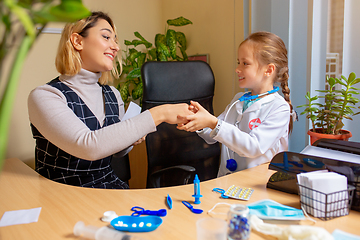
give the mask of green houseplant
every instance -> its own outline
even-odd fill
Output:
[[[0,170],[4,159],[6,151],[8,133],[11,116],[11,112],[22,67],[28,53],[38,36],[49,22],[72,22],[90,15],[92,13],[85,7],[84,7],[81,0],[63,0],[59,1],[49,0],[1,0],[0,8],[1,20],[0,33],[1,31],[0,54],[0,77],[1,83],[4,88],[0,92]],[[4,61],[12,61],[10,67],[7,72],[7,74],[3,74]]]
[[[179,18],[167,20],[167,26],[166,24],[165,34],[156,33],[154,41],[155,46],[144,38],[139,32],[134,32],[134,35],[138,38],[131,41],[125,40],[124,43],[127,47],[125,51],[125,57],[123,58],[122,67],[118,62],[118,69],[122,68],[122,71],[117,88],[120,92],[123,100],[126,105],[131,101],[139,99],[140,103],[143,93],[141,74],[141,68],[144,63],[148,61],[184,61],[188,60],[186,52],[186,38],[184,33],[171,29],[170,26],[184,26],[192,23],[191,21],[183,17],[177,17]],[[146,49],[140,50],[135,48],[142,45]],[[177,55],[177,47],[180,50],[181,56]]]
[[[325,95],[321,96],[317,96],[311,97],[309,91],[305,96],[309,103],[297,107],[305,107],[305,108],[301,115],[306,114],[306,118],[311,120],[312,127],[308,133],[311,137],[314,133],[325,134],[328,136],[321,135],[321,138],[333,138],[344,139],[340,136],[347,132],[349,136],[344,138],[345,139],[352,136],[348,131],[342,129],[344,125],[343,123],[343,119],[353,120],[352,116],[359,114],[360,112],[354,114],[355,104],[359,102],[359,99],[353,96],[359,94],[359,88],[352,87],[356,84],[360,82],[360,78],[356,78],[355,72],[350,73],[348,78],[342,75],[340,79],[337,78],[327,77],[326,81],[329,86],[327,90],[315,90]],[[338,90],[335,84],[339,84],[342,88]],[[316,101],[319,99],[325,99],[321,102]],[[312,143],[317,139],[315,139],[310,142]]]

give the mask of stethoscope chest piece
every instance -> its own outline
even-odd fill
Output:
[[[237,162],[233,159],[228,159],[226,164],[226,168],[231,171],[235,171],[237,168]]]

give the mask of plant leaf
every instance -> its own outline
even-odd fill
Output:
[[[132,98],[135,100],[140,98],[141,96],[142,98],[143,92],[143,86],[142,81],[140,81],[133,90],[132,93]]]
[[[330,86],[331,89],[334,85],[335,85],[336,81],[334,78],[330,77],[331,78],[327,78],[329,79],[327,80]]]
[[[16,15],[19,20],[24,28],[27,34],[33,42],[35,40],[36,34],[35,27],[33,22],[29,15],[24,8],[21,7],[16,4],[15,1],[11,1],[7,0],[9,1],[4,1],[4,2],[11,12]]]
[[[152,61],[155,61],[156,59],[156,48],[153,48],[149,50],[148,53],[150,57],[151,62]]]
[[[168,59],[165,55],[165,54],[160,51],[157,51],[157,60],[160,61],[167,61]]]
[[[139,45],[144,44],[146,46],[147,43],[143,41],[135,39],[131,41],[131,42],[127,40],[124,41],[124,44],[128,46],[134,45],[133,46],[135,47]]]
[[[162,54],[165,58],[166,56],[166,60],[164,61],[167,61],[167,58],[172,56],[170,56],[170,53],[166,45],[160,42],[159,41],[159,45],[157,49],[157,52]],[[163,57],[160,59],[164,59]],[[163,61],[165,60],[161,60],[159,61]]]
[[[193,23],[189,20],[181,16],[182,17],[179,17],[175,19],[171,19],[167,20],[167,24],[173,26],[184,26],[190,24],[191,24]]]
[[[141,75],[141,69],[138,67],[139,68],[135,68],[131,71],[129,73],[126,78],[128,79],[135,78],[139,78]]]
[[[169,46],[170,52],[170,56],[174,59],[176,59],[176,35],[174,30],[170,29],[169,28],[166,34],[166,41],[168,48]]]
[[[188,49],[187,48],[187,44],[185,34],[181,32],[177,32],[175,33],[176,35],[176,39],[177,41],[184,50]]]
[[[352,83],[352,85],[354,85],[360,82],[360,78],[355,79]]]
[[[127,59],[129,59],[127,60],[131,62],[130,63],[134,68],[138,67],[138,63],[136,61],[137,58],[142,55],[142,52],[137,51],[133,51]]]
[[[179,47],[183,57],[183,59],[181,60],[186,61],[188,60],[188,57],[186,53],[185,48],[181,47]]]
[[[349,74],[348,81],[347,82],[351,85],[353,84],[351,83],[355,80],[356,76],[354,72],[352,72]]]
[[[124,43],[126,46],[133,45],[132,42],[128,41],[129,40],[124,40]]]
[[[144,38],[142,36],[139,32],[136,31],[134,34],[135,36],[142,40],[142,44],[144,44],[146,48],[148,48],[152,47],[152,43],[149,42]]]
[[[73,22],[79,19],[81,19],[91,15],[91,12],[83,5],[81,0],[61,0],[61,4],[54,6],[50,8],[49,13],[55,18],[50,21],[69,22]]]
[[[155,39],[155,45],[157,49],[159,47],[159,43],[162,43],[166,45],[166,38],[164,34],[156,34]]]
[[[123,84],[120,88],[120,89],[118,88],[121,95],[123,101],[125,102],[128,98],[130,95],[129,91],[129,87],[128,84],[124,83],[126,84]]]
[[[138,68],[142,68],[141,67],[144,63],[146,59],[146,53],[141,53],[141,54],[138,58],[137,64],[138,62]]]

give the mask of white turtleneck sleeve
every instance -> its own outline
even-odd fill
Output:
[[[135,117],[94,131],[90,130],[74,113],[67,105],[66,98],[58,89],[46,84],[36,88],[30,93],[28,100],[28,108],[30,121],[46,139],[61,149],[70,154],[77,157],[88,160],[95,160],[106,157],[123,150],[130,146],[139,139],[149,133],[156,131],[156,127],[150,112],[146,111]],[[78,75],[72,77],[60,76],[61,81],[77,93],[97,118],[102,126],[105,116],[103,95],[101,87],[97,83],[100,74],[93,73],[82,69]],[[124,114],[124,105],[119,92],[116,88],[111,87],[117,99],[119,106],[119,118],[121,119]]]

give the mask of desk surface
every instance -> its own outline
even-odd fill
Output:
[[[241,203],[249,203],[268,198],[289,206],[300,208],[299,197],[293,194],[289,194],[266,188],[266,184],[273,171],[268,169],[267,164],[208,181],[201,182],[201,204],[195,207],[205,210],[203,214],[193,214],[180,202],[185,200],[193,203],[193,184],[175,187],[154,189],[108,190],[83,188],[65,185],[54,182],[40,176],[32,169],[18,159],[7,159],[0,175],[0,217],[6,211],[35,208],[42,207],[38,223],[24,224],[4,227],[0,227],[0,239],[79,239],[72,234],[73,227],[77,221],[82,221],[86,224],[100,227],[108,224],[99,220],[105,211],[113,210],[119,215],[128,215],[132,214],[131,207],[136,205],[151,210],[166,208],[165,197],[169,194],[173,200],[173,207],[163,219],[163,223],[155,231],[146,233],[130,233],[135,235],[139,235],[146,239],[196,239],[196,220],[209,216],[206,212],[219,202],[226,202],[231,204],[240,203],[238,199],[220,199],[218,193],[212,192],[213,187],[226,189],[231,185],[254,188],[254,192],[249,201]],[[360,212],[351,211],[349,215],[326,221],[317,219],[315,226],[323,227],[332,233],[336,228],[350,233],[360,235],[359,221],[360,217]],[[263,239],[268,239],[256,233],[252,232],[250,240]],[[299,224],[309,224],[309,221],[303,221]]]

